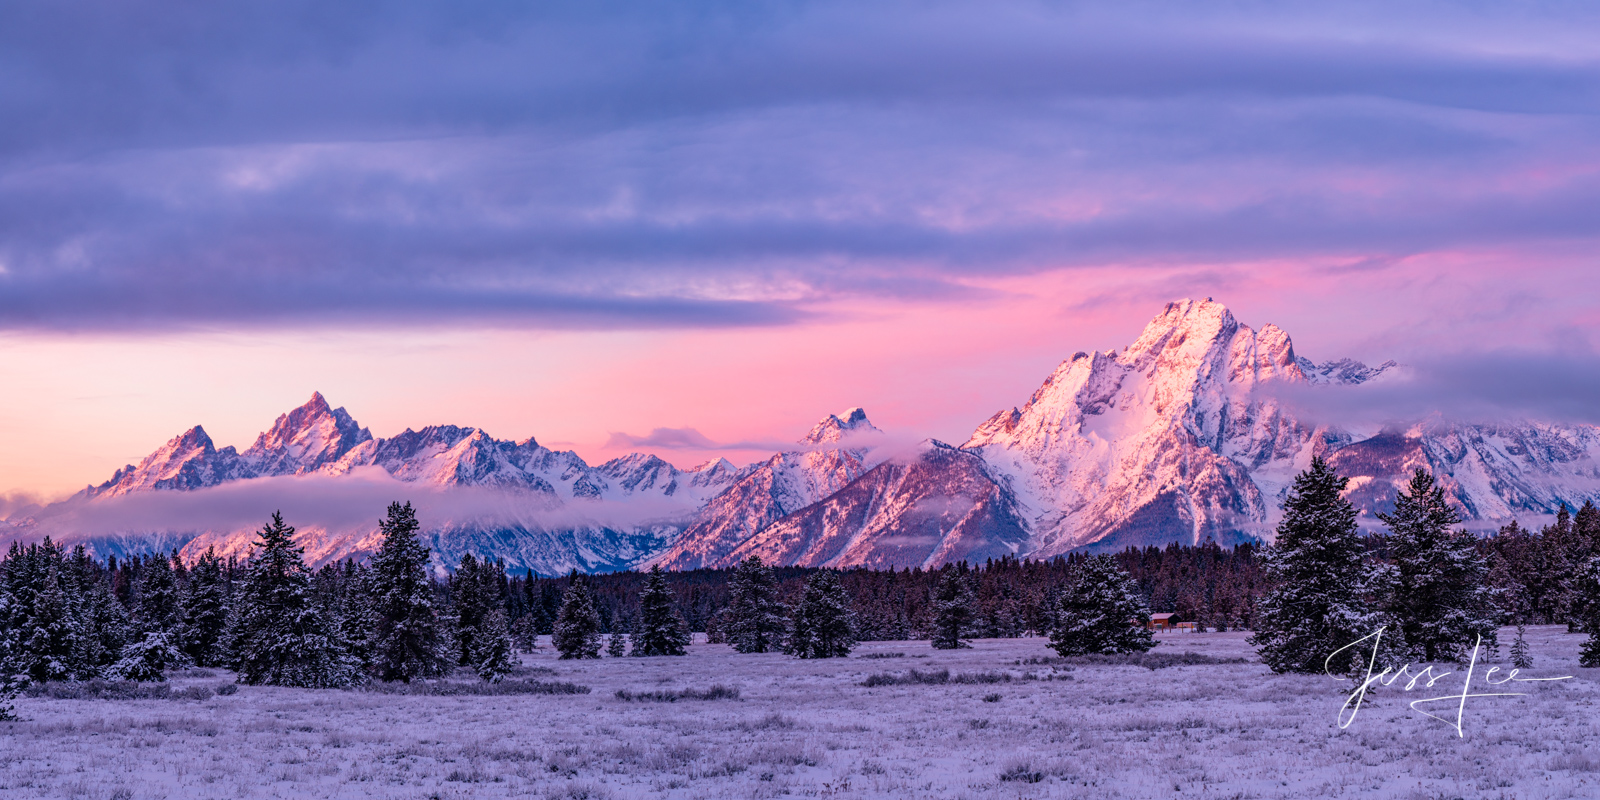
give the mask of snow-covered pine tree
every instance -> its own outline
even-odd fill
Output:
[[[61,565],[56,548],[47,539],[34,553],[36,582],[26,603],[32,611],[21,633],[23,656],[22,670],[30,680],[41,683],[53,680],[68,680],[74,677],[73,646],[77,634],[67,608],[67,599],[61,585]]]
[[[199,666],[208,667],[221,665],[223,657],[223,635],[227,619],[227,592],[222,570],[222,562],[213,548],[208,548],[189,572],[188,586],[184,593],[181,611],[181,646],[186,656]]]
[[[145,635],[140,641],[124,647],[118,661],[105,670],[106,677],[115,680],[146,682],[162,682],[166,680],[164,673],[168,669],[188,667],[193,663],[175,643],[173,634],[165,631],[153,631]]]
[[[512,623],[511,630],[513,640],[520,652],[527,653],[533,653],[537,651],[538,627],[534,615],[530,613],[522,616]]]
[[[1513,667],[1520,669],[1530,669],[1533,665],[1527,642],[1525,638],[1525,626],[1520,624],[1516,626],[1516,637],[1510,650],[1510,658]]]
[[[1428,472],[1419,468],[1397,499],[1394,514],[1378,514],[1391,530],[1390,549],[1395,569],[1395,579],[1387,609],[1403,633],[1405,645],[1422,661],[1466,661],[1478,636],[1492,651],[1496,646],[1496,625],[1491,615],[1491,593],[1486,584],[1487,563],[1477,550],[1472,534],[1450,529],[1461,519],[1447,503],[1442,489]]]
[[[751,556],[738,564],[734,569],[729,585],[729,599],[720,623],[722,638],[740,653],[762,653],[780,649],[787,626],[786,610],[777,597],[777,586],[771,568],[763,564],[759,557]]]
[[[936,649],[957,649],[971,647],[962,637],[968,635],[975,617],[975,598],[963,569],[948,565],[940,579],[935,598],[935,618],[931,640],[932,647]]]
[[[1374,566],[1366,559],[1366,550],[1353,505],[1341,494],[1349,481],[1317,456],[1306,471],[1299,474],[1290,488],[1274,543],[1265,556],[1265,570],[1271,587],[1260,602],[1256,633],[1251,639],[1266,664],[1276,672],[1328,672],[1341,676],[1366,665],[1358,648],[1339,650],[1374,633],[1387,622],[1373,606]],[[1384,632],[1389,643],[1399,640],[1399,632],[1392,630]],[[1337,661],[1328,661],[1338,651]]]
[[[13,592],[10,573],[11,561],[19,550],[19,544],[14,541],[7,561],[0,564],[0,721],[11,721],[16,719],[14,701],[21,687],[16,677],[20,672],[20,647],[13,624],[18,605],[18,601]]]
[[[82,596],[76,611],[77,619],[74,653],[75,673],[78,679],[89,679],[99,676],[119,659],[133,632],[127,611],[115,597],[108,577],[80,545],[75,548],[69,571],[77,573],[76,581]]]
[[[461,650],[458,662],[463,665],[473,665],[480,630],[493,605],[488,597],[485,575],[481,574],[486,565],[469,552],[464,554],[456,571],[449,579],[449,584],[453,616],[456,627],[456,636]]]
[[[480,678],[491,683],[499,683],[517,664],[505,610],[493,609],[482,621],[475,639],[474,668]]]
[[[1092,654],[1115,654],[1147,651],[1156,644],[1149,628],[1150,613],[1146,601],[1139,595],[1135,582],[1121,569],[1109,554],[1089,556],[1071,570],[1056,607],[1050,636],[1050,646],[1061,656]]]
[[[1588,620],[1600,615],[1600,594],[1596,594],[1592,585],[1587,583],[1587,570],[1592,560],[1600,557],[1600,509],[1591,501],[1586,501],[1573,518],[1566,543],[1568,559],[1574,566],[1571,579],[1575,589],[1568,593],[1566,605],[1569,615],[1569,632],[1588,631]]]
[[[372,674],[380,680],[409,682],[414,678],[438,675],[455,666],[442,657],[441,632],[433,601],[433,586],[426,572],[430,551],[418,541],[419,524],[411,504],[391,503],[379,527],[384,538],[370,565],[371,600],[368,611],[374,627],[370,639],[370,661]]]
[[[0,627],[0,722],[17,720],[14,701],[22,688],[15,669],[16,643],[8,628]],[[0,620],[9,612],[9,598],[0,590]]]
[[[0,722],[17,720],[14,701],[20,692],[20,687],[10,673],[0,674]],[[4,653],[0,651],[0,663],[3,663]]]
[[[834,569],[822,569],[807,580],[800,602],[796,606],[791,619],[784,651],[799,658],[826,658],[847,656],[856,643],[853,611],[850,598]]]
[[[339,565],[334,565],[336,602],[334,602],[338,632],[348,653],[364,675],[374,675],[373,662],[378,624],[374,606],[375,594],[371,568],[349,559]]]
[[[1586,613],[1581,622],[1582,629],[1588,634],[1588,638],[1582,647],[1580,653],[1580,665],[1589,668],[1600,667],[1600,557],[1589,559],[1578,583],[1578,590],[1591,599],[1584,605]]]
[[[136,585],[138,601],[134,617],[142,633],[168,632],[173,629],[179,617],[180,610],[178,586],[168,556],[162,552],[144,557]]]
[[[107,652],[101,650],[101,643],[95,625],[97,615],[95,606],[99,599],[95,586],[101,582],[98,567],[82,545],[75,547],[69,556],[57,551],[54,555],[60,557],[59,578],[70,635],[69,669],[74,679],[81,680],[98,676],[104,668],[116,658],[118,650]]]
[[[606,649],[606,655],[609,657],[623,657],[627,655],[628,634],[619,630],[610,634]]]
[[[360,681],[361,675],[339,639],[334,623],[324,618],[315,607],[310,596],[310,573],[303,561],[303,548],[293,545],[293,528],[284,523],[280,513],[274,512],[271,522],[259,532],[260,539],[245,568],[234,650],[235,668],[243,683],[308,687],[344,687]]]
[[[591,593],[584,578],[574,571],[571,576],[553,627],[552,642],[561,659],[591,659],[600,657],[600,619]]]
[[[645,587],[640,596],[641,609],[631,654],[637,656],[671,655],[676,656],[686,655],[686,648],[691,638],[683,620],[673,608],[673,596],[665,581],[665,574],[660,566],[656,564],[649,572]]]

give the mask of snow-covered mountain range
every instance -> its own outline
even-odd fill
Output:
[[[1075,354],[1059,366],[1025,404],[992,415],[960,447],[932,440],[896,453],[860,408],[824,417],[793,449],[740,468],[720,458],[684,471],[655,456],[636,453],[592,467],[573,452],[549,450],[534,441],[501,441],[476,428],[432,426],[379,440],[319,394],[279,419],[244,452],[217,447],[200,426],[63,502],[15,512],[0,530],[13,538],[48,535],[110,551],[177,547],[191,557],[209,547],[244,556],[254,536],[249,526],[160,520],[155,499],[222,497],[270,505],[250,510],[259,517],[310,489],[340,498],[330,487],[366,486],[365,497],[415,494],[441,567],[469,551],[542,572],[619,569],[654,563],[681,569],[727,566],[753,554],[775,564],[925,566],[1011,554],[1040,557],[1137,545],[1267,538],[1291,479],[1320,453],[1353,479],[1349,495],[1368,516],[1391,505],[1399,483],[1417,466],[1434,470],[1466,518],[1490,524],[1600,497],[1600,428],[1513,420],[1491,425],[1453,423],[1437,417],[1400,429],[1362,430],[1300,419],[1281,390],[1353,389],[1407,379],[1392,361],[1372,368],[1349,359],[1316,364],[1296,354],[1288,334],[1270,323],[1258,331],[1239,323],[1225,307],[1209,300],[1171,303],[1122,351]],[[375,545],[375,507],[362,509],[361,521],[304,526],[300,538],[313,562],[364,555]],[[140,521],[118,526],[118,509],[141,508]]]

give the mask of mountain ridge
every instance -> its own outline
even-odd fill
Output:
[[[201,496],[220,487],[281,486],[276,481],[391,482],[395,493],[471,493],[482,509],[442,502],[426,532],[444,567],[464,552],[503,557],[513,566],[541,571],[626,569],[654,563],[676,569],[728,566],[746,556],[808,566],[924,566],[1005,555],[1050,557],[1074,551],[1211,540],[1224,544],[1268,538],[1288,485],[1313,456],[1324,455],[1353,480],[1347,494],[1367,518],[1392,506],[1397,487],[1414,467],[1431,469],[1466,519],[1483,521],[1554,512],[1556,505],[1600,498],[1600,428],[1509,420],[1493,425],[1453,423],[1437,418],[1358,435],[1335,424],[1306,422],[1278,394],[1281,387],[1362,387],[1406,378],[1393,360],[1371,367],[1348,358],[1316,363],[1298,354],[1288,333],[1276,325],[1244,326],[1225,306],[1209,299],[1169,302],[1125,349],[1077,354],[1059,364],[1023,404],[991,414],[960,446],[930,440],[896,453],[860,407],[825,416],[790,448],[740,468],[719,457],[685,471],[650,453],[633,453],[591,466],[574,452],[546,449],[533,438],[500,441],[479,428],[439,424],[378,439],[319,394],[279,418],[244,452],[218,447],[199,425],[66,501],[11,516],[9,536],[68,530],[62,519],[133,498]],[[114,530],[97,540],[107,549],[137,548],[141,535],[167,548],[180,539],[187,555],[206,545],[241,555],[248,550],[249,530]],[[371,549],[373,524],[305,528],[301,538],[317,561],[358,556]]]

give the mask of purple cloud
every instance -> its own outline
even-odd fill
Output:
[[[246,3],[223,5],[20,2],[0,11],[0,328],[82,330],[325,324],[485,324],[553,328],[650,328],[784,325],[815,319],[842,297],[957,302],[978,298],[971,280],[1081,265],[1394,256],[1441,250],[1595,241],[1600,200],[1600,64],[1590,54],[1600,13],[1584,5],[1458,9],[1438,4],[1297,4],[1243,10],[1182,3],[1033,4],[851,3]]]

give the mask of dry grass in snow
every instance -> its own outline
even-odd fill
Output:
[[[1600,671],[1575,668],[1580,637],[1550,626],[1529,631],[1537,675],[1575,675],[1573,681],[1521,684],[1530,697],[1469,698],[1463,731],[1411,711],[1408,701],[1459,691],[1459,672],[1426,690],[1377,689],[1348,730],[1339,730],[1335,715],[1351,687],[1320,676],[1274,676],[1255,660],[1244,633],[1166,634],[1154,654],[1195,652],[1211,658],[1158,658],[1145,665],[1052,660],[1043,640],[979,640],[971,651],[933,651],[926,642],[865,644],[848,660],[806,662],[775,655],[739,656],[722,645],[694,645],[689,656],[561,663],[548,650],[523,658],[534,680],[589,685],[589,694],[396,694],[241,687],[236,694],[200,699],[60,699],[43,696],[18,700],[22,722],[0,724],[0,798],[151,798],[747,798],[788,797],[937,798],[1600,798]],[[178,677],[174,689],[222,684],[228,675]],[[1436,703],[1433,711],[1454,720],[1455,704]]]

